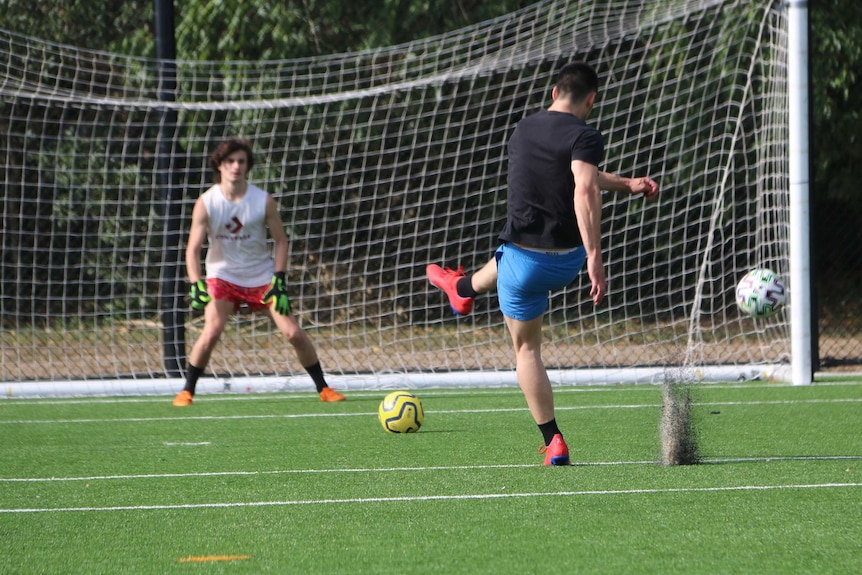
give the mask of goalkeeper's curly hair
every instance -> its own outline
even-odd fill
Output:
[[[234,138],[223,141],[219,144],[209,159],[208,163],[214,174],[214,179],[215,183],[220,183],[221,175],[218,168],[225,159],[232,154],[241,150],[246,152],[247,156],[247,171],[251,170],[254,164],[254,160],[252,146],[248,140],[240,138]]]

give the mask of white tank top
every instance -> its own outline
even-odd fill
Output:
[[[233,202],[228,200],[221,191],[220,187],[217,183],[202,195],[209,221],[208,234],[209,244],[206,259],[206,277],[222,279],[242,287],[259,287],[270,283],[274,269],[271,252],[267,242],[266,212],[267,192],[251,184],[247,184],[247,191],[240,200]]]

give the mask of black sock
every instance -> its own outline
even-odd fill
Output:
[[[194,396],[197,381],[204,372],[204,368],[197,367],[189,363],[186,370],[186,382],[184,388],[185,391],[189,391]]]
[[[313,380],[316,387],[318,393],[322,391],[324,387],[328,387],[324,377],[320,362],[318,362],[311,366],[305,366],[305,369],[310,376]]]
[[[550,421],[543,424],[539,424],[538,426],[543,435],[546,446],[550,444],[552,439],[556,434],[560,434],[560,431],[558,427],[555,419],[550,420]]]
[[[460,297],[471,298],[475,298],[478,294],[472,286],[471,280],[472,276],[466,276],[458,280],[456,287],[457,292]]]

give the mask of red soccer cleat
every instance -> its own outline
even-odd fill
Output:
[[[555,434],[549,446],[543,446],[539,449],[539,453],[545,453],[544,465],[562,466],[569,465],[570,461],[568,448],[561,434]]]
[[[447,268],[444,269],[435,264],[431,264],[426,267],[426,273],[431,284],[444,291],[448,298],[451,308],[456,314],[465,315],[471,313],[474,302],[474,298],[459,296],[457,290],[457,283],[461,278],[466,277],[461,266],[457,271]]]

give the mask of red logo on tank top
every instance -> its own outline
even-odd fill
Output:
[[[239,221],[235,215],[232,219],[232,223],[226,224],[226,229],[228,229],[231,233],[236,234],[244,227],[243,223]]]

